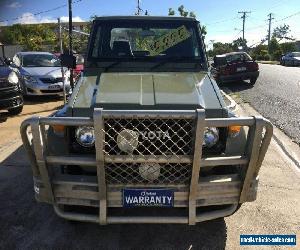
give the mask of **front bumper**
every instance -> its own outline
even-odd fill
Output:
[[[188,223],[192,225],[198,222],[209,220],[230,215],[237,209],[239,203],[255,200],[258,177],[258,173],[272,136],[272,125],[265,119],[258,117],[236,118],[205,119],[204,110],[190,111],[123,111],[95,109],[93,118],[65,117],[31,118],[24,121],[21,126],[22,140],[31,162],[34,180],[36,200],[54,205],[55,211],[59,216],[67,219],[92,222],[103,224],[116,223]],[[104,124],[107,119],[115,118],[142,119],[178,119],[183,117],[196,120],[194,150],[194,155],[158,155],[154,156],[136,155],[122,155],[114,156],[106,154],[104,149],[105,137]],[[162,183],[156,184],[109,184],[106,163],[152,163],[167,164],[171,162],[191,163],[191,177],[188,184],[166,184]],[[141,216],[136,215],[126,216],[112,214],[111,209],[115,208],[122,209],[122,188],[170,188],[174,190],[174,209],[178,208],[184,213],[179,216],[163,215],[163,209],[159,215],[151,216],[146,212]],[[94,126],[96,138],[96,155],[82,156],[68,154],[57,156],[47,154],[46,147],[45,125],[60,125],[68,126]],[[247,144],[244,155],[230,156],[202,157],[202,136],[205,127],[227,127],[233,125],[248,126]],[[68,166],[79,166],[96,168],[98,176],[66,175],[54,170],[63,165]],[[214,167],[223,168],[227,166],[236,166],[240,168],[240,173],[211,175],[204,177],[200,177],[200,171],[205,168]],[[62,208],[69,205],[80,207],[94,207],[98,211],[96,215],[66,211]],[[28,138],[28,127],[31,127],[33,138],[33,145]]]
[[[2,88],[0,88],[0,110],[6,110],[19,107],[23,105],[23,97],[19,90],[20,89],[16,86],[12,87]]]
[[[53,84],[45,84],[40,82],[37,84],[31,84],[25,83],[26,89],[26,95],[30,96],[55,95],[63,95],[63,83],[61,82]],[[69,93],[70,89],[70,84],[68,81],[65,85],[65,90],[67,94]],[[54,85],[57,88],[53,88]]]
[[[254,71],[256,72],[249,72],[237,73],[232,75],[228,75],[226,76],[222,75],[217,78],[217,81],[222,83],[231,82],[246,80],[250,80],[252,78],[258,78],[259,74],[259,71]]]

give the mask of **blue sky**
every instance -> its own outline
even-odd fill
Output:
[[[232,0],[175,0],[171,1],[167,0],[141,0],[141,6],[143,10],[148,10],[150,15],[167,15],[169,6],[176,10],[179,5],[183,4],[187,10],[194,11],[201,23],[207,25],[208,34],[206,38],[206,44],[211,43],[211,40],[225,42],[230,42],[241,35],[242,21],[237,11],[251,11],[246,20],[246,31],[245,36],[250,46],[266,36],[268,27],[267,22],[267,16],[271,11],[274,15],[274,20],[273,27],[285,23],[290,25],[293,37],[300,40],[300,0],[250,0],[246,1]],[[25,23],[50,22],[54,22],[57,17],[62,17],[63,20],[67,20],[68,12],[67,6],[58,9],[37,15],[33,14],[52,9],[66,4],[68,0],[0,0],[0,20],[2,25],[9,25],[16,22]],[[88,20],[91,15],[131,15],[135,13],[137,0],[73,0],[73,16],[75,21]],[[22,17],[16,20],[11,20],[18,17]],[[289,17],[295,13],[296,15]]]

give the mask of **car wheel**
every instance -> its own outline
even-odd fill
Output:
[[[257,79],[256,77],[252,77],[254,78],[250,78],[250,84],[253,85],[256,83]]]
[[[10,115],[17,115],[21,113],[23,109],[23,106],[19,106],[21,107],[13,108],[9,109],[8,111]]]

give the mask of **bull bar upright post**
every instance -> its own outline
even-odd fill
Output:
[[[197,109],[196,114],[196,130],[194,144],[194,153],[192,169],[192,173],[190,186],[189,201],[189,225],[195,225],[196,223],[196,201],[198,189],[199,180],[201,164],[202,154],[202,146],[203,138],[205,123],[205,111],[203,110]]]

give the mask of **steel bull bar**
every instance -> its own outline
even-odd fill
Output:
[[[272,123],[261,117],[219,118],[205,118],[205,110],[185,111],[162,111],[106,110],[95,108],[93,118],[75,117],[32,117],[23,122],[20,129],[24,147],[28,155],[31,164],[35,186],[35,193],[37,200],[53,204],[56,213],[63,218],[80,221],[94,222],[102,224],[125,223],[187,223],[191,225],[202,221],[214,219],[230,215],[237,209],[239,203],[256,200],[252,193],[256,193],[257,177],[273,133]],[[121,195],[121,187],[117,185],[108,185],[106,181],[105,164],[109,162],[154,162],[165,163],[177,160],[184,162],[190,162],[192,167],[192,174],[189,186],[179,185],[173,185],[176,189],[174,201],[174,207],[188,207],[188,213],[184,216],[110,216],[107,211],[109,207],[123,207],[120,203]],[[174,119],[184,118],[189,119],[196,119],[196,124],[194,146],[194,156],[183,156],[175,159],[171,156],[149,157],[137,157],[126,155],[113,157],[105,154],[103,149],[105,136],[104,125],[104,119],[109,117],[120,118],[146,118],[168,117]],[[96,155],[92,157],[75,155],[54,156],[48,154],[46,126],[54,125],[73,126],[94,126]],[[202,157],[202,146],[204,127],[227,127],[229,126],[241,126],[248,127],[247,142],[244,154],[236,156]],[[67,178],[53,174],[51,165],[62,165],[96,166],[98,178],[71,176]],[[198,177],[202,167],[213,166],[227,166],[229,165],[244,166],[244,170],[241,175],[227,175],[216,178]],[[94,215],[64,211],[60,204],[68,204],[99,207],[99,215]],[[227,207],[212,211],[198,213],[197,208],[202,206],[227,204]],[[31,127],[32,139],[31,141],[28,131]],[[154,187],[150,185],[140,185],[141,187]]]

